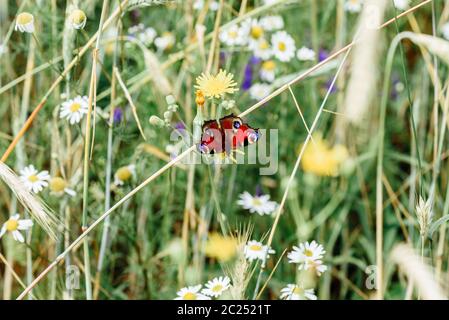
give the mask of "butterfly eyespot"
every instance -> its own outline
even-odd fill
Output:
[[[248,141],[251,145],[252,144],[258,141],[259,137],[259,133],[256,131],[255,131],[248,134]]]
[[[240,128],[242,124],[241,120],[237,119],[238,120],[234,120],[233,123],[233,127],[234,129],[238,129]]]

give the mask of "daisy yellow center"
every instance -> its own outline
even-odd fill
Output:
[[[234,39],[237,38],[238,34],[236,31],[230,31],[229,33],[229,37]]]
[[[252,202],[253,206],[260,206],[262,205],[262,201],[257,197],[256,197],[252,199]]]
[[[294,290],[293,288],[293,293],[299,295],[303,293],[303,289],[297,286],[295,286]]]
[[[183,298],[185,300],[196,300],[197,297],[195,293],[189,292],[185,294],[184,293]]]
[[[262,68],[265,70],[269,71],[273,71],[275,69],[276,65],[274,61],[272,60],[267,60],[269,61],[265,61],[262,65]]]
[[[261,41],[259,45],[259,47],[261,50],[265,50],[269,48],[269,43],[266,41]]]
[[[33,15],[32,15],[29,13],[25,12],[20,14],[17,16],[17,23],[20,25],[25,25],[31,23],[33,20]]]
[[[278,45],[278,49],[283,52],[285,51],[287,47],[285,43],[286,42],[279,42]]]
[[[85,13],[81,10],[76,9],[78,10],[73,11],[71,16],[72,18],[72,22],[75,24],[79,24],[83,23],[86,19],[86,17]]]
[[[59,177],[54,177],[56,178],[51,179],[50,183],[50,187],[51,191],[56,192],[63,192],[67,184],[66,182],[63,178]]]
[[[253,26],[251,29],[251,35],[253,38],[258,39],[262,36],[264,32],[263,33],[263,28],[259,26]]]
[[[11,219],[6,222],[6,230],[10,232],[17,230],[18,226],[18,221],[13,219]]]
[[[262,250],[262,246],[258,245],[251,245],[250,248],[252,251],[260,251]]]
[[[34,175],[30,175],[28,178],[29,181],[33,183],[38,181],[39,179],[36,175],[32,174]]]
[[[219,284],[215,285],[212,289],[213,292],[220,292],[223,288],[223,286]]]
[[[313,256],[313,252],[311,250],[307,249],[304,251],[304,254],[308,257],[309,257]]]
[[[74,103],[70,106],[70,111],[74,113],[75,112],[76,112],[81,108],[81,104],[76,102]]]
[[[117,174],[117,178],[121,180],[121,181],[125,181],[129,179],[130,178],[132,174],[128,167],[123,167],[119,169],[118,170],[116,174]]]

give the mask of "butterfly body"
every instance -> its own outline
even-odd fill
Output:
[[[244,123],[242,119],[232,114],[217,120],[210,120],[203,123],[201,140],[198,146],[198,150],[203,154],[215,154],[224,153],[229,155],[233,151],[240,147],[243,147],[257,142],[259,137],[259,130],[252,128],[249,124]]]

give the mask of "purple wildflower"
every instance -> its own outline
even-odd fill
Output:
[[[252,85],[253,77],[253,67],[261,62],[261,59],[260,59],[256,57],[252,56],[245,67],[243,80],[242,85],[242,90],[246,91],[250,89]]]
[[[328,51],[324,49],[320,49],[319,52],[318,57],[318,61],[320,62],[328,58],[329,57],[329,53]]]
[[[114,109],[113,118],[113,123],[120,123],[122,120],[123,116],[123,112],[121,108],[116,108]]]

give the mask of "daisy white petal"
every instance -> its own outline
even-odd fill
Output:
[[[269,195],[253,196],[249,194],[246,190],[244,193],[240,195],[240,199],[236,202],[244,208],[248,210],[252,213],[256,213],[262,216],[265,215],[269,215],[273,213],[277,207],[277,203],[269,200],[270,196]]]
[[[285,31],[279,31],[272,35],[271,41],[273,53],[275,57],[279,60],[283,62],[287,62],[291,60],[295,54],[296,48],[294,39]]]
[[[48,181],[51,179],[47,171],[38,172],[32,164],[27,167],[23,168],[20,172],[20,179],[29,190],[37,193],[43,190],[43,188],[48,186]]]
[[[227,290],[230,286],[230,278],[226,276],[227,277],[218,277],[213,279],[206,283],[205,288],[201,292],[205,295],[217,298],[217,297],[221,296],[223,292]]]
[[[16,19],[15,30],[24,33],[32,33],[35,31],[34,24],[34,16],[31,14],[27,12],[23,12],[18,15]]]
[[[282,289],[281,288],[281,293],[280,298],[286,300],[317,300],[317,296],[314,294],[314,290],[313,288],[309,289],[304,289],[303,285],[289,284],[287,286]]]
[[[297,58],[301,61],[314,61],[315,59],[315,52],[311,49],[308,48],[304,46],[297,51]]]
[[[282,17],[277,15],[273,16],[266,16],[260,19],[260,23],[264,30],[268,31],[272,31],[279,30],[284,28],[284,21]]]
[[[312,269],[316,272],[318,276],[327,270],[327,266],[323,265],[322,260],[323,257],[326,252],[322,246],[315,241],[310,242],[312,243],[307,242],[301,243],[298,247],[294,246],[292,251],[287,254],[290,263],[294,263],[298,264],[298,270],[307,270]]]
[[[0,239],[6,232],[6,225],[4,224],[0,230]]]
[[[251,240],[245,245],[244,250],[244,254],[246,259],[250,261],[259,260],[263,261],[266,259],[268,259],[270,254],[274,254],[275,252],[274,250],[263,244],[257,241],[253,240]]]
[[[12,235],[14,239],[15,240],[22,243],[24,242],[24,238],[22,234],[21,235],[20,231],[16,230],[14,231],[12,231]]]
[[[60,119],[67,119],[71,125],[73,125],[80,122],[81,120],[88,111],[88,100],[87,96],[79,96],[75,98],[62,103],[60,110]]]
[[[200,292],[202,286],[200,285],[196,285],[198,286],[193,286],[187,287],[180,289],[177,293],[178,296],[174,299],[177,300],[210,300],[211,298],[201,293]]]
[[[249,93],[250,97],[254,100],[259,101],[270,95],[270,94],[272,90],[270,85],[262,83],[256,83],[249,89]]]

